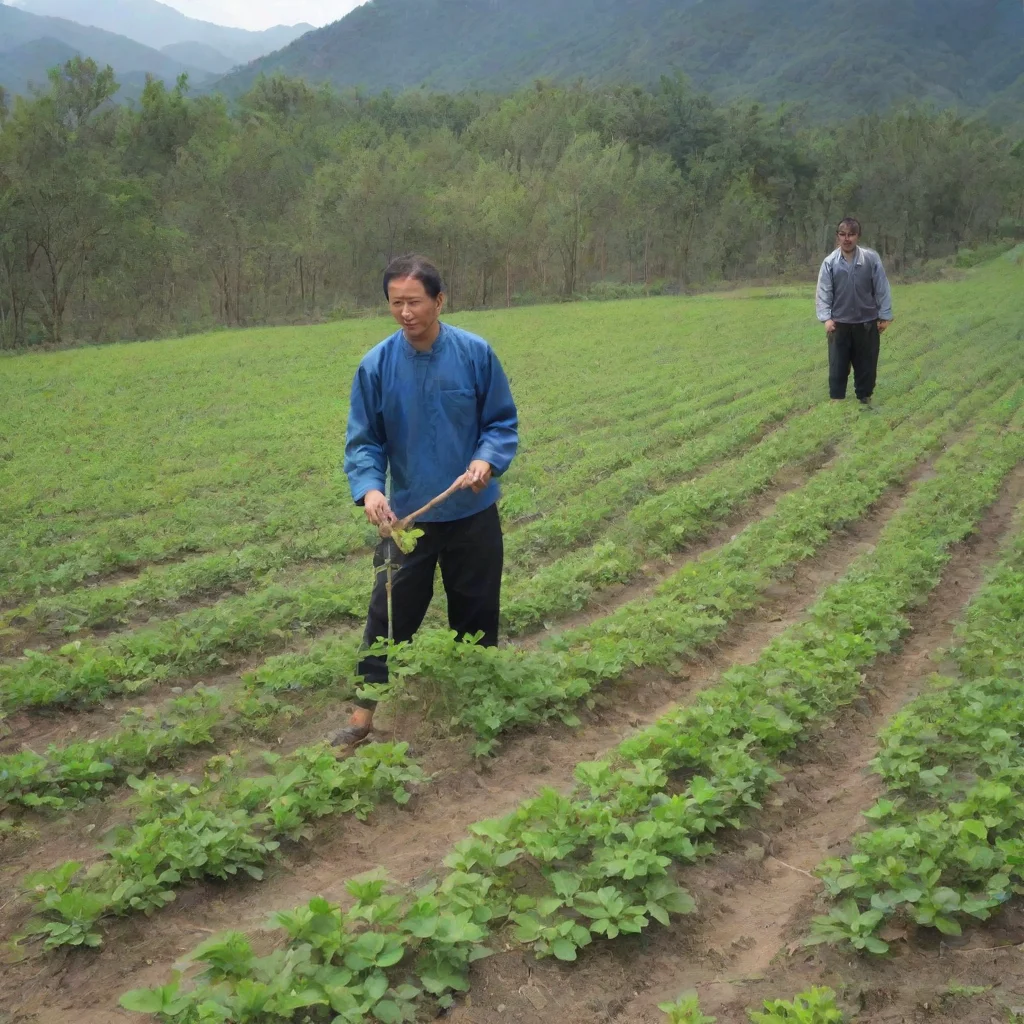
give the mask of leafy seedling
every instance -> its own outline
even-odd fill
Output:
[[[424,530],[414,527],[405,529],[399,528],[393,528],[391,532],[391,538],[403,554],[409,554],[414,551],[420,538],[424,537]]]

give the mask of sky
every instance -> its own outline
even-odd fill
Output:
[[[223,25],[258,30],[281,24],[293,24],[306,22],[318,27],[340,19],[364,0],[163,0],[161,1],[189,16]]]

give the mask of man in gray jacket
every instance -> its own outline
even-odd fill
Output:
[[[853,369],[855,394],[863,406],[868,407],[875,387],[881,335],[893,320],[891,290],[879,256],[874,250],[858,246],[862,226],[855,218],[845,218],[837,228],[837,247],[822,263],[817,284],[816,309],[818,320],[825,324],[828,340],[830,397],[834,402],[845,399],[851,364]]]

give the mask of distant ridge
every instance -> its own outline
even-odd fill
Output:
[[[244,63],[286,45],[314,27],[305,23],[289,26],[276,26],[263,31],[253,31],[223,26],[190,17],[156,0],[24,0],[19,0],[19,7],[33,14],[63,18],[125,36],[157,50],[179,43],[191,43],[209,47],[230,59],[231,65]]]
[[[200,68],[209,73],[216,75],[222,75],[233,69],[239,62],[211,46],[197,42],[188,41],[168,44],[161,47],[160,51],[166,55],[182,63]]]
[[[373,0],[333,24],[311,32],[223,78],[216,86],[233,95],[248,89],[260,74],[278,72],[340,87],[358,86],[373,91],[426,87],[449,92],[474,87],[502,92],[540,77],[562,80],[654,82],[662,75],[683,72],[720,98],[747,97],[772,102],[803,101],[818,115],[829,116],[884,109],[908,96],[940,105],[991,109],[1012,115],[1024,88],[1024,9],[1018,0],[744,0],[383,0]]]
[[[172,84],[181,74],[188,74],[193,85],[200,85],[210,77],[208,72],[123,36],[52,17],[41,17],[11,6],[0,4],[0,85],[12,93],[26,93],[30,84],[46,86],[48,69],[65,62],[76,54],[94,59],[101,66],[110,65],[126,87],[124,96],[138,91],[147,74]]]

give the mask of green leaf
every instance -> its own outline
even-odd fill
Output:
[[[137,989],[124,993],[119,1000],[120,1005],[127,1010],[141,1013],[156,1014],[163,1009],[165,1002],[163,988],[159,989]]]

